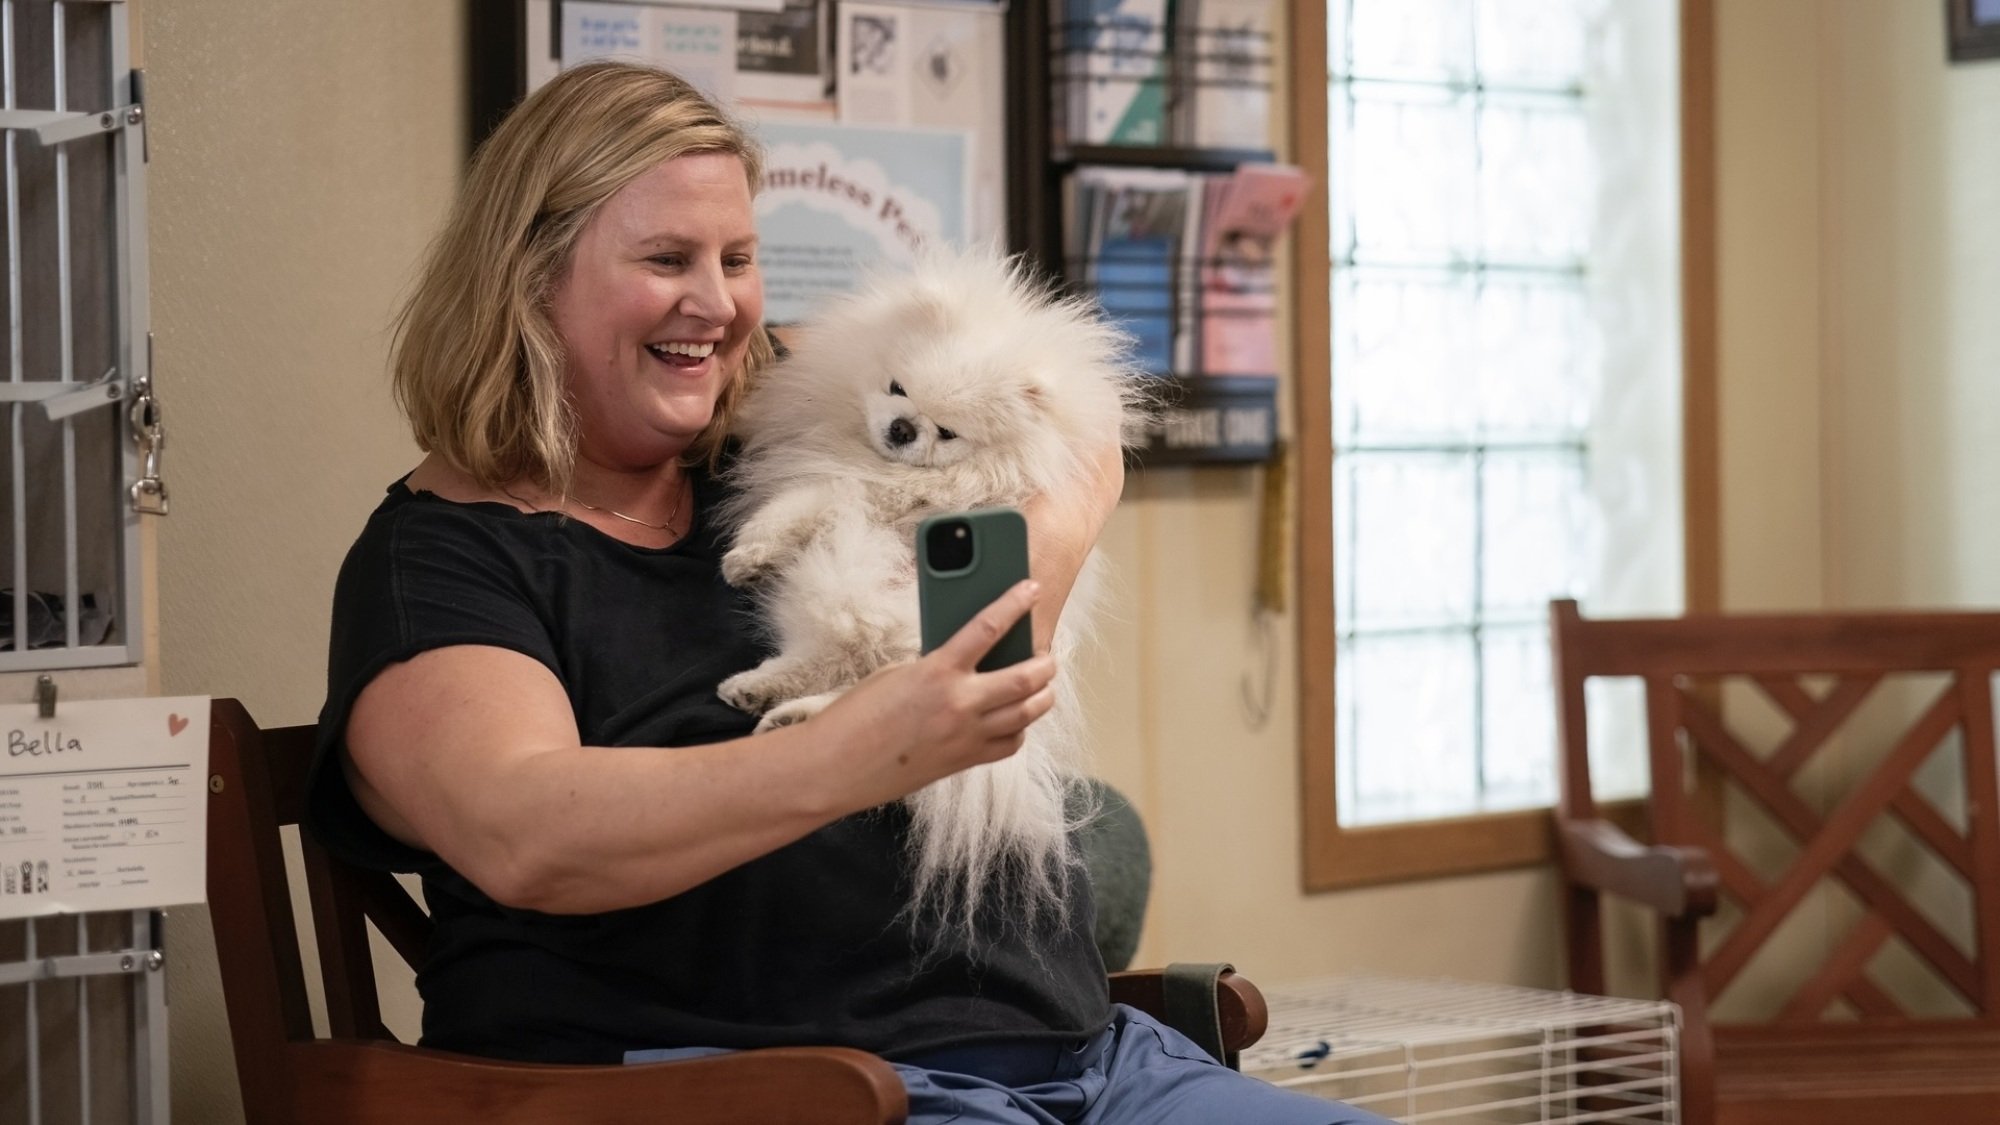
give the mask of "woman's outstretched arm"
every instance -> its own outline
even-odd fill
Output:
[[[880,670],[809,722],[730,742],[665,750],[581,746],[566,693],[547,667],[519,653],[483,645],[435,649],[384,670],[361,694],[350,714],[346,739],[348,777],[364,810],[391,836],[436,854],[500,904],[557,913],[595,913],[640,905],[672,896],[806,835],[841,816],[899,798],[950,773],[1006,757],[1020,747],[1026,727],[1051,707],[1054,658],[1044,655],[988,674],[975,671],[977,660],[1036,601],[1037,584],[1025,581],[981,613],[947,644],[917,661]]]

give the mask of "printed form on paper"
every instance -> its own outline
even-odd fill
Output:
[[[209,700],[206,696],[61,702],[53,718],[42,719],[35,704],[0,706],[5,753],[0,753],[0,919],[157,907],[203,902],[205,898]]]

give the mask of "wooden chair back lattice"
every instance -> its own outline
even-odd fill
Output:
[[[1902,1121],[1931,1094],[1958,1111],[2000,1114],[2000,779],[1996,768],[1992,681],[2000,666],[2000,613],[1891,613],[1585,621],[1572,601],[1551,606],[1563,761],[1557,824],[1567,882],[1566,925],[1573,988],[1600,993],[1606,986],[1599,894],[1610,891],[1649,904],[1662,914],[1664,992],[1681,1006],[1685,1022],[1684,1085],[1689,1121],[1785,1120],[1771,1104],[1812,1105],[1810,1120],[1832,1121],[1866,1103],[1882,1077],[1887,1088],[1875,1106]],[[1644,682],[1652,844],[1637,844],[1605,820],[1591,792],[1584,687],[1596,677],[1636,677]],[[1854,907],[1852,924],[1819,940],[1820,957],[1773,992],[1771,974],[1746,972],[1784,927],[1826,886],[1838,887]],[[1737,683],[1760,696],[1789,729],[1764,751],[1724,719],[1725,689]],[[1747,854],[1720,823],[1723,789],[1743,795],[1728,821],[1736,829],[1761,815],[1796,847],[1787,860]],[[1885,949],[1898,943],[1944,985],[1915,1000],[1878,978]],[[1754,976],[1773,1012],[1762,1022],[1710,1025],[1717,998]],[[1883,858],[1883,823],[1893,822],[1936,861],[1904,851]],[[1725,897],[1735,907],[1732,925],[1709,919]],[[1913,710],[1897,711],[1913,683],[1923,694]],[[1883,734],[1887,712],[1915,715]]]

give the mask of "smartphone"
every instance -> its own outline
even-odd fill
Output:
[[[944,643],[973,617],[1030,574],[1027,526],[1022,514],[1011,508],[989,508],[929,517],[918,526],[916,542],[922,652],[928,653]],[[977,664],[979,671],[989,671],[1016,663],[1033,655],[1031,616],[1024,615]]]

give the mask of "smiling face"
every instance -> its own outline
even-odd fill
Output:
[[[971,454],[975,443],[963,439],[937,415],[941,413],[954,413],[970,417],[970,412],[944,398],[927,395],[928,402],[917,402],[899,380],[890,379],[877,393],[866,397],[864,408],[871,444],[884,459],[914,466],[950,465]]]
[[[551,319],[567,351],[566,381],[579,423],[579,456],[607,467],[630,471],[654,467],[680,454],[710,422],[718,398],[731,380],[740,378],[751,338],[762,319],[763,293],[755,258],[756,240],[749,182],[741,159],[726,153],[702,153],[671,159],[621,188],[603,204],[582,230],[551,302]]]

